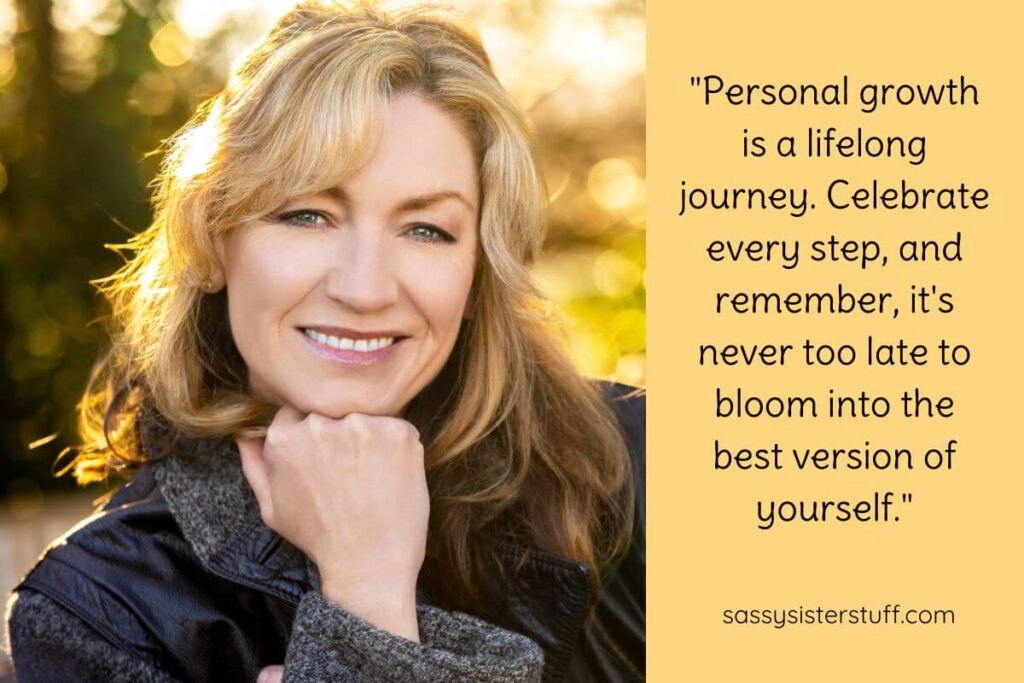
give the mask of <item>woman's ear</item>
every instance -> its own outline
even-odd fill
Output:
[[[200,284],[200,288],[206,293],[210,294],[218,292],[222,290],[226,284],[221,271],[219,269]]]
[[[213,240],[216,253],[216,257],[217,263],[208,275],[206,279],[200,283],[200,288],[206,293],[210,294],[221,291],[226,285],[226,278],[223,265],[225,261],[224,257],[225,249],[224,240],[222,235],[216,235]]]

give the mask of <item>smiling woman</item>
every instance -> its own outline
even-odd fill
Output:
[[[156,193],[154,223],[127,246],[136,252],[124,267],[101,283],[114,308],[110,350],[98,363],[80,407],[81,447],[73,472],[84,483],[120,470],[134,476],[99,513],[52,546],[19,586],[7,621],[18,680],[215,680],[530,681],[641,680],[644,668],[644,396],[628,388],[581,378],[563,351],[527,269],[544,240],[544,194],[522,115],[497,81],[477,36],[450,13],[417,6],[389,12],[375,5],[311,2],[293,10],[239,63],[226,87],[170,142]]]

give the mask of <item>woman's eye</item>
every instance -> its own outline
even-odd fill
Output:
[[[409,230],[409,234],[415,239],[427,242],[454,242],[455,240],[450,234],[431,224],[416,224]]]
[[[276,218],[279,222],[301,227],[316,226],[327,223],[327,217],[319,211],[307,209],[299,209],[284,212],[277,215]]]

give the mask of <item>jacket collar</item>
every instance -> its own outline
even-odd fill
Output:
[[[262,522],[257,501],[243,473],[237,446],[232,438],[193,438],[180,434],[159,415],[151,411],[144,411],[140,417],[139,433],[143,450],[147,454],[171,454],[153,464],[153,474],[162,495],[184,538],[207,569],[224,578],[263,590],[294,603],[309,589],[319,587],[319,578],[314,566],[303,553],[282,538]]]
[[[237,448],[230,438],[191,438],[178,433],[160,414],[145,410],[140,417],[139,432],[142,450],[148,457],[157,458],[153,470],[161,492],[184,536],[198,556],[205,563],[234,540],[238,534],[260,521],[258,506],[254,495],[244,477]]]

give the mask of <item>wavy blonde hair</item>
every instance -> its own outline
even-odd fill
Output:
[[[226,313],[226,293],[206,294],[200,286],[218,267],[215,237],[267,214],[292,198],[337,186],[359,168],[373,149],[384,110],[397,95],[414,92],[459,120],[476,151],[481,185],[480,254],[465,321],[451,357],[438,377],[409,406],[405,416],[421,430],[432,502],[428,551],[423,570],[440,602],[457,607],[480,607],[480,589],[493,568],[493,538],[505,538],[586,563],[594,580],[629,543],[634,505],[629,457],[615,416],[597,386],[581,377],[568,360],[527,270],[543,242],[546,200],[521,113],[495,77],[478,36],[449,13],[427,6],[387,11],[369,3],[301,3],[240,61],[222,92],[199,108],[192,120],[170,142],[156,186],[153,224],[120,248],[135,251],[120,270],[97,283],[112,305],[111,349],[97,363],[79,408],[79,430],[85,444],[69,467],[81,483],[102,479],[112,470],[131,470],[156,455],[140,453],[136,425],[140,405],[151,405],[183,434],[221,437],[259,433],[276,410],[247,393],[246,368],[233,343]]]

